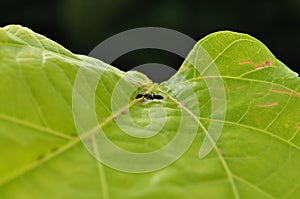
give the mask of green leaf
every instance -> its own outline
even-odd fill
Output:
[[[56,43],[21,26],[12,25],[0,28],[0,198],[7,199],[42,198],[63,199],[90,198],[272,198],[300,198],[300,135],[300,78],[272,55],[270,51],[260,42],[248,35],[226,31],[214,33],[199,41],[190,53],[180,69],[171,79],[159,85],[154,84],[143,74],[136,72],[123,72],[96,59],[80,55],[75,55]],[[100,124],[103,132],[109,140],[122,149],[135,153],[143,154],[162,149],[175,139],[178,131],[182,137],[176,141],[182,153],[177,154],[176,147],[154,157],[143,165],[142,169],[149,169],[152,163],[164,156],[169,166],[151,172],[141,173],[122,172],[105,165],[94,159],[115,158],[108,152],[102,156],[96,153],[105,149],[102,140],[91,128],[96,122]],[[134,99],[137,93],[145,92],[144,89],[160,93],[165,99],[143,101]],[[124,158],[124,168],[139,168],[140,164]],[[215,130],[212,126],[222,127],[222,131]],[[179,159],[172,159],[174,154],[179,155]],[[189,139],[193,137],[193,141],[189,147]],[[92,115],[88,114],[93,110],[97,111]],[[128,131],[134,135],[123,134]],[[95,90],[95,96],[89,94]]]

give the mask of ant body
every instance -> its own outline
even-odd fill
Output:
[[[148,94],[148,93],[143,94],[139,93],[138,95],[137,93],[136,99],[143,98],[147,99],[148,100],[153,100],[157,99],[155,100],[160,100],[164,99],[163,96],[160,95],[155,93]]]

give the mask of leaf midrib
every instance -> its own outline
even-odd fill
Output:
[[[74,137],[55,130],[49,129],[51,128],[46,128],[42,126],[38,125],[35,124],[24,120],[20,120],[19,118],[8,116],[10,115],[2,114],[0,112],[0,119],[17,124],[40,131],[40,132],[44,132],[49,134],[53,136],[54,136],[68,140],[72,140]]]
[[[221,163],[224,168],[228,178],[228,180],[232,188],[233,193],[236,199],[239,199],[240,197],[237,188],[233,179],[232,173],[227,164],[223,156],[217,146],[217,144],[214,144],[214,142],[208,132],[204,126],[195,114],[190,110],[178,101],[171,96],[169,96],[169,100],[170,99],[175,103],[179,105],[179,107],[182,107],[182,109],[192,116],[202,129],[209,140],[212,143],[213,147],[218,155],[219,160],[220,158]],[[160,90],[160,91],[164,93],[164,91]]]

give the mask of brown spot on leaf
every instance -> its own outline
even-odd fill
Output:
[[[180,71],[182,72],[186,71],[188,67],[187,66],[183,66]]]
[[[93,144],[93,139],[91,138],[89,138],[88,141],[90,144]]]
[[[44,154],[41,154],[36,158],[38,161],[44,159],[46,155]]]
[[[221,156],[224,156],[224,151],[220,149],[218,149],[219,152]]]
[[[77,137],[78,134],[75,132],[73,132],[69,134],[73,137]]]
[[[246,86],[244,85],[239,85],[241,86],[238,86],[237,85],[236,90],[240,90],[244,88]]]
[[[280,90],[275,89],[271,90],[271,91],[275,93],[279,93],[291,95],[294,94],[290,91],[284,90]]]
[[[60,148],[56,147],[53,147],[51,150],[51,152],[54,152],[58,150]]]
[[[178,108],[183,108],[183,105],[182,104],[178,104]]]
[[[129,111],[130,110],[126,109],[121,112],[122,115],[126,115]]]
[[[260,120],[256,118],[255,120],[255,124],[258,126],[262,125],[261,124],[261,120]]]
[[[255,93],[259,95],[266,94],[264,92],[257,92]]]
[[[271,102],[273,103],[263,104],[258,104],[255,106],[262,107],[272,107],[278,105],[278,102]]]
[[[300,130],[300,123],[297,124],[299,125],[297,125]]]
[[[289,95],[300,98],[300,94],[292,92],[293,91],[284,90],[272,89],[271,92],[283,94]]]
[[[268,60],[267,60],[263,63],[256,63],[251,60],[245,60],[238,63],[242,65],[244,64],[248,64],[254,67],[256,68],[254,69],[259,69],[273,65],[272,64],[272,62]]]

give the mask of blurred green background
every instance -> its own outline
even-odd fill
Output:
[[[231,30],[250,34],[263,42],[275,55],[279,59],[295,71],[300,72],[300,67],[298,63],[300,42],[300,0],[273,1],[269,0],[254,0],[208,1],[192,0],[188,1],[170,0],[155,1],[129,0],[62,0],[42,1],[34,0],[20,1],[12,0],[1,2],[0,23],[2,27],[9,24],[20,24],[28,27],[63,45],[74,53],[87,54],[99,43],[109,37],[122,31],[138,27],[153,26],[168,28],[176,30],[188,35],[197,40],[201,39],[208,34],[220,30]],[[157,50],[140,50],[126,54],[112,64],[124,70],[128,70],[138,65],[150,62],[156,62],[168,65],[176,69],[180,66],[182,59],[170,53]]]

